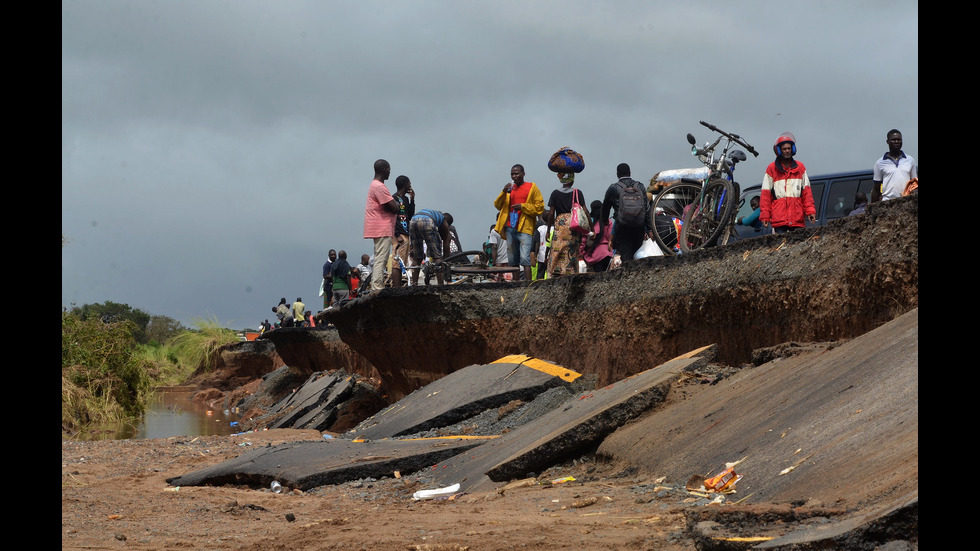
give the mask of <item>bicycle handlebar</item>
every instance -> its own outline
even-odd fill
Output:
[[[738,136],[724,131],[713,125],[704,121],[699,121],[701,125],[705,126],[711,130],[719,133],[745,148],[757,158],[760,154],[750,145],[743,140]]]

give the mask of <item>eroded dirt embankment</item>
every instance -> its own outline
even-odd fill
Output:
[[[872,205],[865,215],[845,218],[820,228],[811,228],[779,236],[771,235],[679,257],[655,257],[629,263],[621,270],[598,274],[583,274],[531,283],[462,284],[451,286],[390,289],[317,315],[320,322],[330,320],[345,343],[375,367],[392,401],[457,369],[476,363],[487,363],[511,354],[523,354],[549,360],[582,373],[598,375],[602,386],[660,364],[677,355],[710,343],[718,343],[718,360],[733,366],[751,362],[751,350],[788,341],[832,341],[858,336],[918,306],[918,200],[915,196]]]

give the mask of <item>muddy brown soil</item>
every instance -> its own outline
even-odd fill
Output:
[[[536,474],[541,480],[576,479],[565,483],[527,485],[510,490],[461,496],[455,500],[413,501],[412,494],[422,488],[411,476],[367,480],[318,488],[307,493],[289,490],[277,495],[267,488],[228,485],[216,487],[170,487],[165,480],[228,460],[254,447],[323,438],[317,430],[276,429],[237,435],[134,440],[62,441],[62,549],[103,549],[316,550],[323,549],[381,551],[414,549],[453,550],[571,549],[695,551],[688,524],[700,519],[708,500],[690,494],[681,486],[667,484],[628,465],[599,460],[587,455]],[[676,397],[705,386],[692,380]],[[833,516],[834,511],[818,513]]]

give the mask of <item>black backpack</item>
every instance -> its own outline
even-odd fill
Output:
[[[615,214],[616,222],[626,227],[635,227],[644,226],[645,222],[646,208],[646,204],[645,190],[636,182],[631,180],[629,184],[617,183],[621,186],[619,204]]]

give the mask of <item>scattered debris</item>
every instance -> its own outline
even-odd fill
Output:
[[[461,484],[457,483],[447,487],[430,490],[421,490],[414,493],[412,497],[413,500],[426,500],[449,496],[458,492]]]

